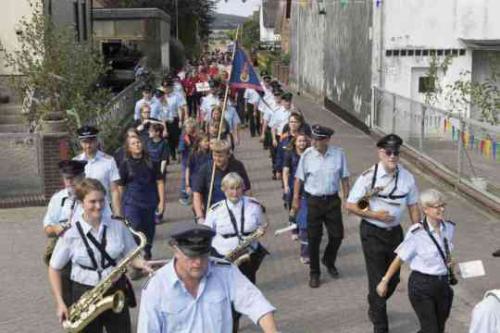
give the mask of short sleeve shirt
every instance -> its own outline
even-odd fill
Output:
[[[330,145],[324,155],[313,147],[309,147],[301,156],[295,175],[298,178],[304,183],[304,188],[306,192],[312,195],[318,196],[335,194],[339,191],[341,179],[346,178],[350,175],[348,170],[346,157],[343,149]]]
[[[200,282],[197,296],[193,297],[187,290],[184,284],[178,276],[174,267],[175,259],[157,271],[142,292],[138,323],[138,333],[180,333],[203,332],[231,333],[233,324],[231,308],[247,316],[255,323],[262,317],[268,313],[275,311],[274,307],[269,303],[258,289],[232,264],[218,264],[211,260],[205,273]]]
[[[408,264],[412,271],[417,271],[424,274],[433,275],[446,275],[448,270],[436,246],[422,225],[419,223],[412,226],[407,233],[403,242],[399,245],[395,251],[400,259]],[[453,223],[445,221],[440,224],[440,235],[428,224],[430,233],[438,243],[444,255],[446,253],[444,240],[446,239],[449,247],[449,251],[453,251],[453,245],[452,241],[455,227]]]
[[[262,206],[255,199],[244,196],[235,204],[230,201],[226,200],[221,201],[212,206],[207,213],[204,224],[213,229],[216,233],[212,241],[212,247],[221,255],[225,256],[237,247],[240,243],[240,239],[247,236],[263,224],[263,215]],[[234,228],[229,211],[232,213],[236,223],[236,231]],[[254,242],[251,247],[256,248],[258,242]]]
[[[374,177],[376,177],[374,187],[383,187],[384,189],[379,194],[385,196],[389,194],[395,189],[393,196],[403,196],[395,199],[387,198],[383,198],[375,196],[369,199],[370,209],[374,211],[381,210],[386,210],[396,219],[391,223],[387,223],[373,219],[363,218],[368,222],[373,224],[381,228],[388,228],[396,226],[400,224],[404,212],[407,205],[412,205],[418,203],[418,189],[413,175],[401,165],[398,165],[398,176],[396,185],[396,178],[386,172],[381,163],[379,163],[377,169],[377,173],[375,176],[375,165],[365,171],[355,182],[351,190],[347,201],[350,203],[356,203],[366,195],[371,189],[372,182]]]
[[[94,158],[90,159],[83,153],[75,157],[74,160],[87,161],[87,163],[85,166],[85,176],[88,178],[93,178],[99,180],[105,188],[109,196],[112,183],[118,181],[120,177],[116,163],[116,162],[112,156],[106,154],[98,150]]]
[[[71,280],[89,286],[94,286],[100,281],[98,271],[86,269],[82,267],[92,267],[93,263],[88,253],[84,242],[76,226],[72,225],[58,240],[49,264],[53,268],[60,271],[67,263],[72,262]],[[106,251],[111,258],[118,262],[129,253],[137,247],[134,239],[131,233],[120,221],[105,217],[102,220],[98,230],[93,229],[90,225],[85,222],[82,213],[75,221],[79,222],[85,235],[91,233],[95,239],[101,242],[105,226],[106,228]],[[99,269],[102,269],[102,262],[101,253],[93,243],[89,241],[89,245],[92,249]],[[102,270],[102,279],[110,274],[114,267],[110,266]]]
[[[47,211],[44,217],[43,222],[43,227],[54,225],[56,225],[70,221],[76,205],[76,200],[74,196],[70,196],[67,189],[63,189],[54,194],[51,198],[48,205]]]

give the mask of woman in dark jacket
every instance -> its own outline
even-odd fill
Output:
[[[147,240],[147,244],[145,248],[145,260],[151,259],[151,251],[155,230],[155,209],[159,214],[163,214],[164,208],[164,179],[160,169],[160,164],[152,161],[145,150],[142,142],[139,138],[133,137],[128,137],[125,142],[126,157],[119,168],[120,175],[120,179],[119,183],[122,194],[122,204],[125,217],[131,221],[134,229],[143,232],[146,236]]]

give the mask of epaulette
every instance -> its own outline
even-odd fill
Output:
[[[424,230],[423,226],[419,223],[416,223],[412,225],[409,230],[412,233],[416,233],[416,232]]]
[[[222,206],[224,202],[225,201],[220,201],[214,204],[210,207],[209,211],[213,211],[221,207],[222,207]]]
[[[373,172],[373,166],[371,167],[363,172],[362,171],[361,176],[365,176],[369,174],[371,172]]]
[[[266,207],[259,201],[255,198],[251,197],[248,197],[248,201],[256,204],[260,206],[261,207],[263,212],[266,213]]]
[[[210,259],[210,261],[217,265],[228,266],[232,265],[231,264],[231,262],[227,261],[228,260],[222,258],[214,257],[211,256]]]

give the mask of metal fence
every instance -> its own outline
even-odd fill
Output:
[[[438,166],[455,175],[457,183],[461,182],[470,185],[496,201],[500,201],[500,127],[462,117],[454,113],[433,107],[420,102],[374,87],[374,108],[373,127],[385,133],[396,133],[404,139],[406,145],[429,158]]]
[[[137,80],[128,86],[118,94],[113,97],[106,106],[106,111],[93,119],[86,122],[86,124],[94,126],[100,129],[100,139],[102,148],[109,153],[112,153],[115,147],[121,144],[123,133],[133,120],[133,115],[136,101],[140,98],[140,93],[144,83],[142,80]],[[75,136],[72,141],[72,146],[74,151],[80,151],[79,142]]]
[[[42,177],[40,164],[41,158],[41,147],[39,134],[35,133],[0,133],[0,169],[0,199],[24,196],[33,196],[42,193]]]

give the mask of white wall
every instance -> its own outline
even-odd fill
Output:
[[[467,48],[460,39],[500,40],[500,21],[498,17],[500,10],[500,0],[385,0],[380,8],[373,9],[383,13],[375,13],[374,18],[375,25],[374,30],[377,35],[380,25],[379,14],[383,15],[383,51],[394,49],[466,49],[466,54],[454,58],[447,72],[447,76],[442,78],[441,87],[458,79],[461,72],[472,70],[472,50]],[[383,88],[407,97],[412,97],[411,73],[413,68],[428,68],[432,56],[408,56],[388,57],[383,54],[382,59]],[[438,105],[444,108],[449,107],[442,101]],[[379,36],[375,35],[374,42],[378,43]],[[374,71],[374,76],[378,75]]]
[[[261,6],[259,13],[260,34],[260,41],[263,42],[271,42],[275,41],[275,37],[274,30],[273,28],[268,28],[264,27],[263,18],[263,7]]]
[[[0,40],[6,50],[10,51],[15,50],[18,46],[15,30],[19,25],[18,22],[23,16],[29,17],[32,13],[27,0],[2,0],[2,9],[0,12]],[[9,75],[13,73],[5,67],[5,63],[2,56],[0,59],[0,75]]]

